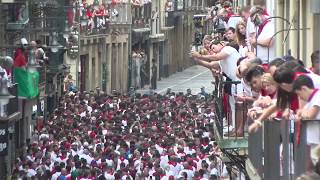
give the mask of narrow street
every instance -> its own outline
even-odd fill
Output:
[[[165,93],[168,88],[170,88],[174,92],[184,92],[184,94],[189,87],[194,95],[195,94],[199,93],[202,86],[205,87],[206,92],[212,92],[213,88],[212,83],[211,85],[212,77],[211,72],[207,69],[201,66],[193,66],[188,68],[181,72],[178,72],[172,75],[167,78],[164,78],[157,82],[157,89],[154,91],[157,93],[161,93],[161,94]],[[151,91],[147,88],[143,88],[145,89],[140,89],[136,91],[143,94]]]

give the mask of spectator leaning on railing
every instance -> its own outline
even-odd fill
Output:
[[[299,121],[304,120],[302,121],[314,120],[319,121],[319,122],[310,122],[307,124],[306,135],[307,144],[311,146],[311,151],[315,149],[316,147],[320,145],[320,92],[319,89],[315,89],[314,86],[313,82],[311,78],[305,75],[300,75],[293,83],[293,90],[298,96],[301,100],[305,102],[304,106],[296,112],[296,120]],[[318,159],[312,159],[313,163],[317,163]]]
[[[263,112],[255,122],[249,127],[249,131],[255,131],[261,126],[261,122],[269,117],[278,110],[277,116],[284,117],[288,117],[289,113],[296,112],[299,108],[299,101],[297,95],[293,91],[293,83],[296,78],[301,75],[305,75],[311,78],[314,84],[315,88],[320,88],[320,76],[317,75],[308,71],[296,61],[289,61],[285,62],[278,67],[275,71],[273,75],[274,80],[278,83],[277,99],[277,103],[268,107]]]

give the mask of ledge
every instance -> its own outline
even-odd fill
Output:
[[[0,122],[9,122],[7,123],[14,121],[15,121],[21,118],[21,113],[20,112],[16,112],[12,114],[7,117],[0,117]]]

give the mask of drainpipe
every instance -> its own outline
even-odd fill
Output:
[[[300,0],[297,0],[297,8],[298,6],[297,11],[298,11],[297,16],[298,16],[297,19],[297,30],[298,28],[297,37],[297,58],[299,61],[300,57],[300,29],[299,31],[300,27]]]

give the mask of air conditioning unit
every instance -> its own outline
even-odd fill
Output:
[[[311,0],[310,3],[310,7],[311,13],[316,14],[320,14],[320,0]]]

